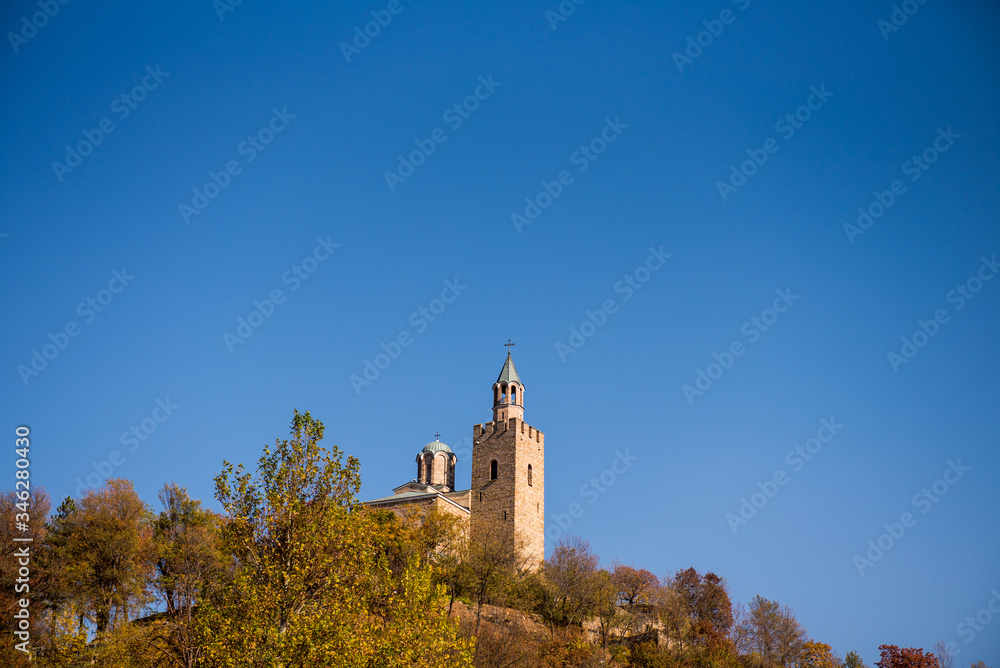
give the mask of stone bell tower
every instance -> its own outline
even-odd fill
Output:
[[[471,517],[473,534],[482,521],[496,521],[523,550],[522,557],[532,569],[537,568],[544,558],[544,434],[524,422],[524,386],[515,368],[509,349],[513,344],[508,342],[508,354],[499,376],[492,388],[493,404],[493,421],[473,426],[473,440]]]

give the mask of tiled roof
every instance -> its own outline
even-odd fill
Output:
[[[364,505],[387,505],[396,502],[408,502],[429,499],[439,497],[444,501],[470,513],[470,509],[449,498],[445,494],[435,491],[427,493],[423,492],[406,492],[363,502]]]

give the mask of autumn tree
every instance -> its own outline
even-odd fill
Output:
[[[656,589],[659,584],[659,579],[650,571],[616,563],[611,574],[612,581],[615,587],[619,601],[621,605],[630,607],[640,604],[650,604]]]
[[[153,523],[153,540],[156,573],[155,588],[167,611],[148,623],[150,633],[147,642],[158,650],[162,662],[180,668],[192,668],[199,660],[202,653],[194,622],[196,606],[227,577],[219,530],[220,519],[215,513],[201,508],[201,502],[190,498],[186,490],[173,482],[162,487],[158,495],[163,508]]]
[[[435,583],[444,585],[448,596],[448,614],[450,617],[456,595],[467,584],[469,571],[466,562],[469,536],[468,525],[462,522],[453,514],[432,510],[424,515],[412,535],[412,541],[420,551],[421,562],[430,565]]]
[[[386,668],[468,666],[471,649],[445,617],[443,591],[432,583],[430,569],[413,556],[401,570],[394,570],[389,554],[400,551],[391,545],[401,537],[398,527],[358,508],[356,498],[360,484],[359,463],[353,456],[346,459],[335,445],[330,451],[319,445],[325,427],[308,413],[294,412],[290,437],[265,448],[254,475],[225,461],[222,472],[216,479],[216,496],[228,514],[222,528],[222,548],[235,560],[236,568],[222,593],[207,600],[198,616],[207,666],[329,667],[382,666]]]
[[[841,668],[842,662],[833,650],[831,646],[814,640],[810,640],[804,644],[802,654],[799,660],[798,668]]]
[[[37,620],[38,615],[44,611],[43,602],[47,575],[37,561],[37,554],[46,537],[46,527],[50,506],[49,497],[43,489],[10,491],[0,494],[0,613],[4,621],[4,642],[0,652],[0,664],[11,666],[28,666],[28,654],[15,648],[24,641],[14,633],[19,630],[15,613],[22,609],[18,602],[22,599],[29,600],[30,604],[26,612],[29,616],[31,641],[22,645],[24,649],[32,648],[37,644],[39,632],[43,631]],[[23,573],[22,566],[28,571],[27,577]]]
[[[953,655],[948,648],[948,644],[943,641],[940,641],[935,644],[934,653],[938,660],[939,668],[953,668]]]
[[[859,655],[855,651],[851,651],[845,656],[844,663],[845,668],[868,668]]]
[[[33,644],[44,665],[48,667],[73,666],[86,650],[88,637],[86,625],[85,604],[74,596],[76,588],[69,574],[70,559],[69,548],[72,529],[71,521],[77,511],[76,503],[72,497],[66,497],[47,522],[44,542],[36,543],[36,558],[38,587],[32,604],[36,606],[36,638]]]
[[[758,595],[751,602],[743,623],[744,627],[741,632],[745,637],[751,660],[761,665],[792,665],[801,660],[807,640],[806,632],[797,621],[788,605],[783,607],[775,601],[771,601]]]
[[[483,603],[492,602],[502,603],[514,586],[514,582],[525,566],[521,545],[511,539],[513,533],[502,521],[479,518],[473,527],[469,538],[466,556],[466,575],[471,595],[477,606],[475,633],[479,631]]]
[[[63,547],[71,598],[78,603],[93,625],[98,636],[131,619],[151,602],[150,586],[152,571],[152,534],[149,510],[135,492],[131,480],[109,479],[104,486],[96,490],[88,490],[72,512],[63,520],[65,543]]]
[[[392,526],[397,537],[389,544],[387,555],[395,573],[400,574],[410,558],[416,558],[422,566],[431,567],[434,582],[445,586],[449,599],[449,617],[456,596],[468,586],[468,569],[466,561],[468,545],[468,527],[458,516],[437,509],[405,508],[397,512],[375,508],[366,510],[375,522],[387,527]]]
[[[715,647],[728,642],[728,635],[733,623],[732,607],[724,580],[713,573],[702,575],[692,568],[677,572],[667,583],[659,597],[660,616],[668,637],[672,642],[678,657],[684,654],[687,649],[703,649],[707,646]]]
[[[542,571],[547,587],[547,595],[543,610],[543,616],[551,625],[566,626],[580,626],[585,619],[593,615],[598,605],[602,586],[602,578],[599,572],[599,557],[593,553],[588,542],[578,537],[571,536],[562,538],[555,548],[551,557],[544,562]]]
[[[598,630],[601,641],[602,648],[607,649],[608,641],[614,634],[620,637],[632,632],[635,626],[629,614],[620,608],[620,591],[614,580],[612,573],[604,569],[599,569],[597,576],[597,587],[595,593],[595,609],[594,613],[598,624]]]
[[[938,659],[931,653],[924,653],[922,649],[908,648],[902,648],[892,645],[879,645],[881,659],[875,664],[880,668],[939,668]]]

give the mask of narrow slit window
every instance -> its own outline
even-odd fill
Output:
[[[497,480],[498,476],[498,464],[497,460],[492,460],[490,464],[490,480]]]
[[[533,477],[532,466],[529,464],[527,468],[527,484],[532,487],[533,481]]]

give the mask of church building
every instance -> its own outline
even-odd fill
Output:
[[[512,542],[516,539],[528,564],[534,569],[544,560],[544,434],[524,421],[524,386],[516,370],[508,346],[508,353],[498,378],[492,387],[493,421],[473,425],[473,444],[471,489],[455,490],[456,456],[446,444],[436,440],[426,444],[416,456],[416,478],[395,488],[392,495],[366,502],[367,506],[384,508],[399,512],[437,510],[459,516],[474,534],[483,519],[499,522]]]

